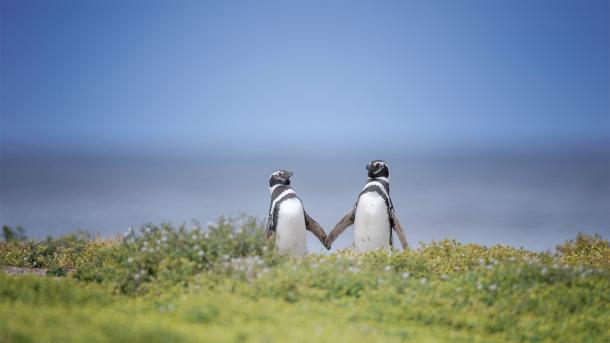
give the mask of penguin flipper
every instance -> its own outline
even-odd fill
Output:
[[[304,213],[304,214],[306,229],[307,230],[311,232],[326,246],[326,244],[325,244],[327,236],[323,228],[313,219],[305,212]]]
[[[271,237],[274,233],[273,220],[273,208],[270,207],[268,217],[268,219],[265,232],[267,238]]]
[[[268,224],[266,228],[266,232],[265,230],[266,236],[267,238],[271,237],[274,233],[275,232],[271,229],[271,225]]]
[[[393,229],[397,234],[401,243],[403,250],[404,250],[408,249],[408,245],[405,233],[402,227],[394,210],[392,209],[390,213],[392,222],[392,227]]]
[[[341,219],[335,226],[328,236],[327,235],[325,246],[330,250],[331,245],[344,230],[348,227],[354,223],[355,217],[355,207]]]

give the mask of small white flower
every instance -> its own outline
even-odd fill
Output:
[[[419,281],[421,285],[425,285],[427,282],[427,278],[423,277],[419,280]]]
[[[223,260],[229,260],[230,258],[231,257],[227,254],[226,254],[222,256]]]
[[[203,250],[199,250],[198,252],[198,256],[202,257],[202,256],[206,255],[205,254]]]
[[[479,263],[480,264],[484,264],[485,262],[486,261],[482,258],[480,258]]]
[[[408,279],[410,277],[410,273],[408,272],[403,272],[401,276],[402,276],[403,279]]]
[[[541,270],[541,274],[544,275],[546,275],[548,271],[549,270],[545,267],[544,266]]]
[[[483,285],[479,282],[477,282],[476,287],[477,290],[481,290],[483,287]]]
[[[163,241],[161,242],[166,242],[167,240],[167,236],[163,235],[161,240]]]
[[[462,288],[460,287],[458,287],[454,290],[459,293],[460,292],[462,291]]]
[[[448,278],[449,277],[445,274],[442,274],[440,278],[443,280],[447,280]]]
[[[388,272],[389,271],[393,268],[392,267],[388,265],[386,267],[385,265],[384,271]]]
[[[489,287],[489,290],[494,291],[496,290],[497,286],[495,283],[493,285],[492,283]]]
[[[127,263],[131,264],[133,262],[133,258],[131,257],[129,257],[127,261]]]

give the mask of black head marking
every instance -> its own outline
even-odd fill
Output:
[[[373,179],[381,177],[389,178],[389,169],[387,165],[384,161],[380,160],[373,160],[367,164],[368,177]]]
[[[291,171],[283,170],[279,170],[273,173],[272,173],[270,177],[269,178],[269,187],[272,187],[278,185],[290,185],[290,178],[293,174],[293,172]]]

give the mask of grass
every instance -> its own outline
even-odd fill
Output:
[[[0,243],[0,265],[45,268],[49,270],[49,277],[0,275],[0,342],[54,341],[87,342],[145,341],[150,342],[510,342],[610,342],[610,243],[598,236],[581,235],[557,247],[557,253],[532,252],[505,246],[486,247],[447,240],[430,243],[412,251],[357,254],[347,250],[327,255],[311,255],[298,259],[278,255],[263,234],[261,223],[248,216],[235,219],[224,218],[206,228],[143,225],[137,232],[130,231],[122,238],[103,240],[80,233],[42,241],[12,240]]]

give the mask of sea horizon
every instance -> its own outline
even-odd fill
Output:
[[[579,233],[610,235],[610,153],[601,148],[550,149],[542,151],[497,148],[487,150],[435,150],[403,153],[318,155],[301,153],[294,157],[254,154],[166,154],[102,151],[72,151],[45,149],[3,152],[0,179],[0,216],[2,225],[23,226],[31,237],[65,234],[80,229],[106,237],[122,234],[129,227],[166,222],[190,226],[193,219],[204,225],[222,216],[234,216],[244,213],[265,220],[269,204],[268,175],[276,169],[294,169],[293,187],[303,202],[306,210],[328,231],[353,205],[366,179],[365,165],[370,159],[383,158],[389,163],[391,174],[391,196],[412,248],[434,240],[454,238],[461,242],[486,245],[505,244],[536,250],[548,250]],[[351,228],[333,246],[333,250],[351,246]],[[325,250],[310,234],[308,238],[309,252],[321,252]]]

